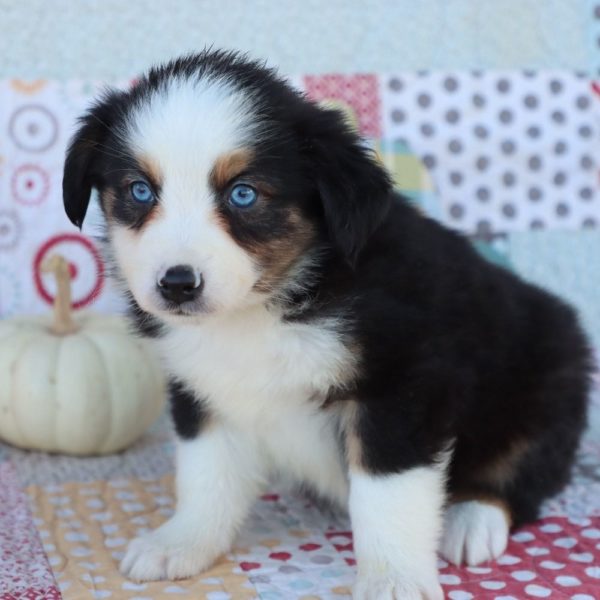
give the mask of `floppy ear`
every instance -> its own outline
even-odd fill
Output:
[[[117,92],[109,92],[79,120],[80,127],[71,140],[67,151],[63,176],[63,200],[66,213],[72,223],[81,228],[86,214],[92,189],[96,183],[97,175],[96,167],[98,159],[101,154],[101,148],[107,137],[114,119],[116,106],[121,94]]]
[[[342,113],[335,110],[318,108],[318,113],[309,126],[311,128],[309,149],[310,161],[324,213],[325,220],[333,243],[347,260],[353,264],[369,238],[386,216],[392,201],[392,185],[388,174],[377,161],[372,151],[365,147],[358,135],[353,132]]]

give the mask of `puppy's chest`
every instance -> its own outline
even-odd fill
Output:
[[[191,327],[173,329],[161,343],[161,350],[170,372],[190,385],[214,410],[227,416],[242,419],[263,418],[283,410],[288,411],[293,406],[305,406],[311,397],[316,404],[333,388],[346,387],[355,375],[357,358],[344,340],[339,321],[332,319],[323,319],[309,323],[287,323],[264,309],[244,315]]]

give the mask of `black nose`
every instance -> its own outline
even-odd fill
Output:
[[[168,269],[158,282],[158,288],[163,298],[172,302],[179,304],[196,299],[200,295],[203,285],[203,281],[201,275],[196,273],[189,265],[178,265]]]

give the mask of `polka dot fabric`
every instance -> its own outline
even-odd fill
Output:
[[[502,72],[418,73],[390,76],[381,80],[385,138],[406,141],[415,153],[421,156],[433,175],[443,207],[443,219],[452,226],[467,232],[504,232],[554,228],[574,230],[599,227],[600,197],[598,190],[598,158],[600,99],[594,83],[578,74],[547,72]]]
[[[160,479],[143,480],[120,480],[56,484],[28,488],[40,536],[44,544],[44,548],[64,599],[97,598],[111,598],[118,600],[149,598],[156,600],[171,598],[206,598],[210,600],[250,599],[255,597],[254,590],[246,575],[230,557],[224,557],[200,577],[183,581],[137,583],[126,580],[118,571],[118,564],[130,539],[156,527],[173,513],[172,476]]]
[[[310,502],[297,496],[269,493],[259,500],[233,551],[214,567],[196,578],[175,582],[131,583],[122,578],[115,569],[130,537],[156,526],[171,515],[174,501],[171,476],[156,480],[138,481],[124,480],[29,487],[35,510],[34,516],[46,551],[64,598],[79,598],[87,590],[106,598],[136,598],[140,596],[163,599],[176,595],[183,598],[258,598],[273,600],[350,598],[355,569],[352,536],[347,518],[339,516],[329,517]],[[474,598],[501,600],[535,598],[565,599],[598,598],[600,593],[600,516],[575,518],[564,516],[548,516],[512,534],[507,551],[496,561],[476,567],[455,567],[439,559],[440,579],[448,599]]]
[[[600,131],[600,83],[568,71],[416,72],[385,75],[356,74],[296,75],[288,80],[313,99],[344,110],[390,170],[398,186],[410,199],[418,195],[427,213],[464,232],[485,236],[542,229],[595,230],[600,227],[599,169],[597,149]],[[100,216],[93,206],[82,235],[77,234],[62,211],[61,179],[65,148],[79,115],[101,86],[97,81],[39,81],[0,80],[0,92],[0,164],[0,316],[47,310],[54,294],[52,277],[39,273],[37,258],[48,248],[65,254],[72,264],[74,301],[78,306],[110,311],[122,305],[104,278],[92,234],[99,231]],[[132,82],[118,82],[116,86],[125,88]],[[431,173],[426,175],[418,158]]]
[[[552,598],[572,598],[575,592],[592,594],[595,599],[600,590],[597,565],[600,560],[599,546],[591,539],[585,539],[585,535],[594,537],[596,530],[592,523],[600,524],[600,519],[587,519],[575,522],[564,519],[544,519],[534,526],[522,529],[511,537],[506,553],[495,562],[475,567],[455,567],[439,559],[440,580],[448,598],[457,600],[472,598],[487,598],[501,600],[541,597]],[[326,535],[349,564],[354,564],[352,549],[352,534],[348,531],[332,531]]]
[[[24,494],[19,491],[15,472],[9,463],[0,464],[0,551],[18,552],[12,538],[2,534],[18,521],[19,540],[38,554],[27,554],[23,565],[38,565],[32,570],[21,567],[24,579],[33,587],[34,572],[59,583],[64,600],[86,598],[96,592],[107,598],[209,598],[213,600],[256,598],[271,600],[324,600],[349,599],[355,575],[355,560],[348,517],[327,511],[301,496],[274,491],[261,497],[254,506],[232,550],[217,566],[195,578],[177,582],[136,584],[123,579],[116,568],[128,539],[160,524],[171,515],[175,503],[172,474],[163,475],[164,463],[151,463],[139,454],[170,454],[173,447],[165,442],[162,429],[141,442],[142,448],[132,448],[105,465],[105,458],[64,460],[29,452],[29,461],[37,461],[40,465],[20,468],[21,476],[32,483],[27,489],[33,514],[24,509]],[[600,596],[600,374],[594,378],[590,429],[584,439],[572,481],[561,494],[544,504],[541,520],[512,534],[508,550],[498,561],[472,568],[454,567],[440,560],[440,578],[448,599],[479,598],[494,600],[541,598],[581,600]],[[13,563],[0,563],[0,590],[12,586]],[[4,455],[14,462],[24,457],[20,450]],[[137,462],[139,469],[132,469],[131,462]]]
[[[536,230],[586,231],[586,236],[597,235],[600,225],[599,163],[600,83],[570,72],[500,72],[489,71],[344,75],[298,75],[290,82],[316,100],[344,109],[390,171],[398,187],[427,213],[469,234],[500,241],[523,270],[527,248],[517,253],[514,236],[537,236]],[[116,566],[128,538],[165,520],[172,510],[172,447],[162,434],[147,436],[141,444],[120,456],[77,460],[0,449],[0,454],[18,463],[22,480],[28,482],[33,516],[27,511],[11,466],[0,462],[0,553],[13,559],[0,561],[0,599],[59,597],[57,581],[65,598],[178,598],[301,600],[349,598],[356,567],[347,519],[325,513],[301,497],[272,493],[259,500],[232,553],[208,573],[187,581],[139,585],[120,578]],[[99,216],[92,212],[89,229],[77,233],[62,212],[61,182],[64,151],[76,118],[100,87],[95,82],[12,81],[0,81],[0,190],[0,316],[47,310],[54,293],[53,283],[36,269],[45,254],[56,249],[68,257],[74,277],[74,301],[79,306],[112,311],[119,305],[107,284],[94,240],[89,236]],[[440,576],[447,598],[503,600],[537,598],[587,600],[600,598],[600,437],[600,398],[597,394],[590,424],[595,435],[587,436],[571,485],[560,495],[546,503],[541,521],[515,533],[506,554],[494,563],[475,568],[457,568],[440,561]],[[567,259],[574,246],[567,239],[559,252]],[[583,268],[579,277],[595,280]]]

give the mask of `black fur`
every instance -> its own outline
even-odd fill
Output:
[[[506,500],[516,525],[535,518],[541,501],[565,485],[585,423],[591,364],[589,347],[573,310],[557,298],[482,259],[465,239],[418,213],[398,197],[384,223],[369,240],[354,269],[344,268],[336,259],[327,264],[314,300],[320,311],[350,311],[354,323],[350,332],[362,351],[362,373],[352,393],[361,400],[358,428],[365,464],[372,472],[387,473],[431,463],[446,449],[454,447],[449,484],[450,492],[457,496],[487,496]],[[521,443],[523,447],[504,481],[498,482],[489,472]]]
[[[141,203],[137,202],[131,198],[130,185],[130,181],[143,179],[149,184],[148,177],[141,178],[138,174],[144,171],[133,163],[129,174],[124,170],[119,171],[121,177],[125,177],[123,184],[116,184],[114,188],[121,200],[126,198],[126,201],[118,201],[113,203],[112,207],[112,216],[115,221],[128,227],[133,230],[138,230],[142,228],[157,205],[157,199],[147,203]],[[156,186],[152,186],[157,198],[160,193],[160,188]]]
[[[542,500],[566,483],[585,421],[591,360],[587,342],[573,310],[559,299],[482,259],[464,238],[425,217],[392,193],[388,176],[336,112],[313,105],[261,65],[231,53],[204,52],[153,70],[128,93],[107,95],[83,119],[82,128],[71,144],[65,169],[65,206],[70,219],[80,226],[86,210],[91,186],[114,191],[125,205],[129,202],[114,168],[130,167],[130,150],[111,131],[120,126],[131,108],[139,105],[174,76],[197,78],[209,76],[226,79],[255,100],[255,113],[249,117],[269,127],[269,139],[257,138],[248,177],[257,171],[277,200],[276,208],[259,213],[222,211],[233,237],[246,247],[261,246],[289,235],[289,208],[297,209],[316,231],[311,247],[321,258],[304,290],[278,299],[288,318],[310,323],[324,316],[342,315],[346,324],[342,334],[360,354],[360,376],[347,384],[359,406],[355,433],[361,443],[363,467],[381,475],[435,462],[446,449],[454,448],[448,488],[456,496],[488,496],[506,501],[517,524],[535,517]],[[174,421],[181,437],[196,436],[205,418],[202,408],[182,383],[171,384]],[[338,389],[323,409],[345,400]]]
[[[66,214],[73,223],[81,228],[86,214],[92,189],[102,184],[101,167],[105,167],[98,157],[119,158],[107,144],[112,129],[119,121],[119,116],[123,116],[119,109],[126,95],[119,92],[110,91],[105,94],[85,116],[80,119],[80,128],[70,143],[66,156],[63,180],[63,198]]]
[[[304,127],[311,145],[305,150],[309,157],[311,170],[309,175],[316,184],[328,231],[328,238],[349,262],[353,263],[371,235],[386,217],[392,200],[390,179],[371,154],[348,129],[341,115],[334,111],[320,111],[310,116]]]
[[[255,155],[252,168],[263,176],[275,192],[279,212],[262,213],[260,219],[244,218],[239,211],[232,215],[224,205],[222,210],[231,221],[231,233],[246,244],[264,243],[286,234],[287,209],[291,204],[309,216],[325,214],[325,219],[319,223],[327,232],[337,251],[349,261],[353,261],[373,230],[379,225],[389,208],[391,184],[387,173],[375,164],[370,152],[346,125],[340,112],[319,107],[307,101],[282,82],[272,71],[235,53],[208,51],[199,55],[192,55],[152,70],[135,85],[129,93],[107,92],[80,121],[81,125],[68,149],[63,182],[64,203],[67,215],[80,228],[87,210],[92,186],[101,191],[110,187],[119,198],[115,218],[133,229],[142,227],[147,207],[141,207],[129,198],[129,186],[123,183],[129,169],[132,174],[140,171],[131,149],[126,146],[117,131],[122,131],[131,109],[144,103],[173,77],[218,77],[253,95],[256,106],[255,118],[277,134],[258,138],[254,147]]]
[[[206,423],[209,417],[204,409],[201,401],[185,384],[180,381],[172,378],[169,382],[169,396],[171,413],[175,429],[179,437],[183,439],[192,439],[197,436],[201,429]]]
[[[128,309],[128,317],[136,332],[143,337],[154,338],[160,337],[163,329],[161,322],[152,315],[142,309],[130,293],[126,293],[126,298],[129,306]]]

